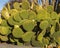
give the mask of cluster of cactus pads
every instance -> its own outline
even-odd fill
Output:
[[[2,9],[1,13],[0,24],[0,39],[1,43],[2,41],[7,43],[11,43],[12,44],[21,46],[25,45],[26,46],[30,46],[30,45],[34,47],[45,47],[46,46],[47,47],[49,45],[55,46],[60,45],[60,14],[58,14],[55,12],[54,11],[52,6],[48,6],[47,8],[42,8],[41,6],[34,4],[33,3],[33,7],[31,10],[31,4],[27,1],[22,1],[21,3],[17,2],[14,2],[13,7],[12,9],[9,3],[8,3],[6,8],[6,6]]]

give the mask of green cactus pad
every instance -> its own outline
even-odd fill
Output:
[[[54,25],[52,26],[56,25],[56,21],[54,20],[52,20],[51,23],[51,25]]]
[[[2,17],[7,20],[9,18],[9,14],[7,9],[8,8],[4,7],[1,13],[2,13]]]
[[[50,13],[54,12],[53,11],[53,6],[49,5],[47,8],[47,12]]]
[[[20,23],[14,20],[13,17],[14,16],[10,16],[8,20],[8,23],[11,25],[19,25]]]
[[[22,1],[22,9],[26,9],[26,10],[30,8],[30,5],[28,1],[24,1],[23,3]]]
[[[48,21],[41,21],[40,25],[38,26],[42,29],[45,29],[49,27],[49,25],[50,25]]]
[[[29,13],[29,19],[34,19],[35,21],[36,17],[36,13],[34,11],[30,10]]]
[[[55,41],[60,45],[60,31],[56,31],[58,32],[55,32],[52,36]]]
[[[9,38],[10,40],[10,42],[14,42],[16,41],[11,38]]]
[[[15,41],[15,43],[16,41],[18,46],[23,46],[23,43],[19,42],[19,40],[18,39],[14,39]]]
[[[8,27],[0,27],[0,33],[3,35],[8,35],[10,32],[11,34],[11,32]]]
[[[60,36],[56,38],[56,42],[60,45]]]
[[[10,3],[8,3],[7,6],[8,12],[11,10],[10,5]]]
[[[11,16],[15,16],[18,12],[19,11],[15,9],[11,9],[9,13],[10,13]]]
[[[0,34],[0,39],[3,41],[8,41],[8,37],[6,36],[1,36]]]
[[[8,26],[8,25],[6,20],[2,20],[1,25],[2,26]]]
[[[49,44],[49,40],[47,38],[43,38],[43,41],[42,39],[44,46],[45,44],[45,46]]]
[[[21,10],[20,15],[22,19],[28,19],[28,16],[29,14],[27,10]]]
[[[52,36],[55,37],[56,37],[60,36],[59,33],[60,35],[60,31],[55,32]]]
[[[12,32],[13,36],[16,38],[21,38],[24,33],[21,28],[17,28],[19,27],[15,28],[14,28]]]
[[[22,43],[18,41],[17,44],[19,46],[23,46],[23,43]]]
[[[37,19],[36,17],[37,21],[49,19],[50,18],[50,14],[45,10],[43,9],[39,11],[37,15]]]
[[[52,26],[50,30],[51,35],[53,35],[53,34],[55,31],[55,26]]]
[[[2,21],[2,20],[1,16],[0,19],[0,25]]]
[[[31,31],[29,32],[27,32],[23,35],[22,36],[23,41],[27,42],[31,42],[30,41],[32,37],[35,33]]]
[[[33,36],[31,40],[31,42],[32,46],[37,47],[43,47],[43,43],[41,43],[35,39],[36,37],[37,36]]]
[[[44,34],[45,36],[46,30],[45,28],[38,36],[37,38],[39,42],[40,40],[41,44],[43,39]]]
[[[18,10],[20,10],[20,3],[16,2],[13,4],[13,7]]]
[[[28,20],[23,23],[23,28],[28,31],[34,30],[33,29],[36,24],[37,23],[33,20]]]
[[[14,20],[18,22],[22,21],[21,20],[19,13],[20,12],[16,13],[13,17]]]
[[[52,19],[57,19],[58,17],[56,12],[52,12],[51,15],[50,15]]]

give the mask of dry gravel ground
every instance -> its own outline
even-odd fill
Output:
[[[39,48],[41,47],[37,47],[25,46],[18,46],[9,44],[3,43],[1,45],[0,43],[0,48]]]

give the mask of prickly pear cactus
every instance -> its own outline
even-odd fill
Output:
[[[36,22],[33,20],[25,20],[27,21],[23,22],[23,27],[26,31],[30,31],[33,30],[36,25]]]
[[[29,31],[31,32],[26,32],[23,36],[22,34],[22,38],[25,42],[29,42],[34,35],[36,33]]]
[[[11,33],[9,28],[7,27],[2,27],[4,26],[0,27],[0,33],[3,35],[9,35],[7,34]]]
[[[8,41],[8,37],[6,36],[4,36],[0,35],[0,39],[3,41]]]
[[[42,21],[39,26],[40,26],[41,29],[45,29],[49,27],[49,25],[48,21]]]
[[[12,32],[13,36],[17,38],[21,38],[21,37],[24,33],[21,28],[18,27],[20,26],[15,25],[13,31]]]
[[[51,46],[56,45],[60,45],[60,14],[57,14],[57,13],[53,11],[53,7],[51,5],[46,8],[44,8],[37,4],[37,1],[35,4],[34,0],[31,4],[28,0],[22,0],[22,2],[15,2],[11,5],[13,5],[13,7],[12,9],[10,3],[7,4],[7,8],[6,6],[4,7],[3,8],[1,12],[0,25],[0,41],[3,42],[7,42],[5,43],[10,42],[8,43],[20,46],[24,46],[27,45],[28,47],[28,45],[33,47],[37,47],[46,48],[50,45],[53,45]]]
[[[16,1],[13,5],[15,9],[20,10],[20,3],[17,2]]]
[[[30,5],[28,1],[23,1],[22,4],[22,9],[26,9],[26,10],[30,8]]]
[[[22,10],[20,13],[20,17],[23,19],[28,19],[29,14],[27,10]]]

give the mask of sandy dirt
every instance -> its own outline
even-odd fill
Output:
[[[1,45],[0,43],[0,48],[39,48],[41,47],[37,47],[25,46],[18,46],[9,44],[3,43]]]

